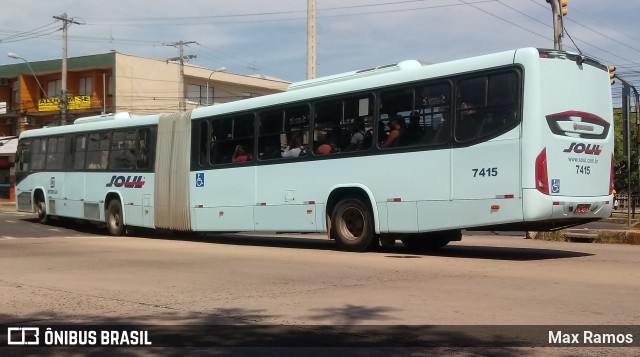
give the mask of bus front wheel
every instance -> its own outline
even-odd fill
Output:
[[[333,211],[330,228],[331,237],[335,239],[340,248],[349,251],[363,252],[371,248],[375,244],[373,221],[371,213],[367,206],[361,200],[353,198],[348,198],[339,202]]]
[[[115,199],[109,202],[106,212],[106,221],[108,230],[110,235],[115,236],[120,236],[124,234],[125,230],[124,221],[123,223],[122,207],[120,201]]]
[[[46,209],[46,203],[44,199],[40,198],[36,200],[35,205],[36,213],[38,217],[38,221],[43,224],[47,224],[49,216],[48,215]]]

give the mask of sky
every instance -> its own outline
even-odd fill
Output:
[[[0,53],[13,52],[30,61],[60,58],[62,54],[62,23],[53,17],[65,14],[79,24],[71,24],[68,29],[68,56],[72,57],[116,51],[139,56],[164,59],[179,56],[178,48],[170,45],[180,41],[195,42],[185,47],[185,55],[196,55],[189,63],[210,68],[225,67],[228,72],[243,74],[263,74],[293,82],[306,79],[307,0],[260,1],[256,0],[194,0],[172,1],[163,0],[57,1],[21,0],[4,7],[0,14]],[[317,0],[317,29],[318,77],[412,59],[433,63],[524,47],[554,48],[551,7],[543,0]],[[636,0],[570,0],[564,26],[575,43],[565,35],[565,50],[583,53],[617,69],[617,73],[640,89],[640,2]],[[0,65],[14,63],[15,59],[0,55]],[[619,80],[612,90],[615,98],[620,96],[621,88]]]

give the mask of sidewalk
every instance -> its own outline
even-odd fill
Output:
[[[0,201],[0,212],[15,212],[16,210],[16,204],[15,202],[5,201]]]
[[[566,241],[571,242],[582,242],[612,244],[627,244],[640,245],[640,211],[636,212],[635,218],[631,218],[630,226],[626,211],[617,210],[609,218],[589,223],[583,225],[554,232],[549,232],[541,233],[537,239]]]

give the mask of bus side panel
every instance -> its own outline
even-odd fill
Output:
[[[316,224],[316,202],[322,202],[319,193],[332,183],[317,178],[323,177],[321,167],[326,161],[322,163],[314,162],[258,166],[257,171],[257,187],[256,204],[254,209],[255,219],[255,229],[262,231],[291,231],[314,232],[319,230]],[[333,173],[339,176],[339,171]],[[316,169],[311,169],[314,165]]]
[[[192,229],[199,231],[254,231],[253,207],[255,203],[255,166],[245,166],[224,169],[195,171],[190,173],[191,196],[192,218]]]
[[[464,217],[465,225],[470,227],[479,225],[518,222],[523,219],[522,206],[520,202],[521,192],[520,127],[520,125],[507,133],[493,140],[464,148],[455,149],[452,154],[453,170],[453,212]]]
[[[84,218],[85,178],[85,172],[69,172],[65,174],[65,179],[63,184],[65,193],[64,198],[65,206],[65,215],[69,217],[78,218]]]
[[[43,186],[46,187],[47,205],[48,214],[54,215],[67,216],[68,212],[64,198],[64,193],[65,189],[64,185],[66,173],[61,172],[45,172],[45,180],[48,176],[48,182],[42,182]]]

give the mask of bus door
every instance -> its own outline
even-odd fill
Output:
[[[46,178],[42,183],[46,191],[46,195],[48,199],[48,213],[52,215],[66,215],[67,212],[65,190],[65,181],[66,173],[64,172],[65,154],[67,137],[50,137],[42,140],[46,140],[47,151],[45,168],[48,172]]]
[[[86,151],[86,144],[87,142],[85,134],[67,137],[67,147],[70,154],[66,156],[65,163],[65,178],[63,184],[65,193],[63,198],[67,215],[72,217],[83,218],[84,214],[85,184],[85,172],[84,174]]]
[[[454,127],[456,146],[452,151],[452,196],[457,212],[466,215],[469,226],[505,222],[522,219],[521,191],[520,112],[520,72],[515,70],[504,70],[498,72],[466,77],[459,80],[456,87],[456,111]]]

